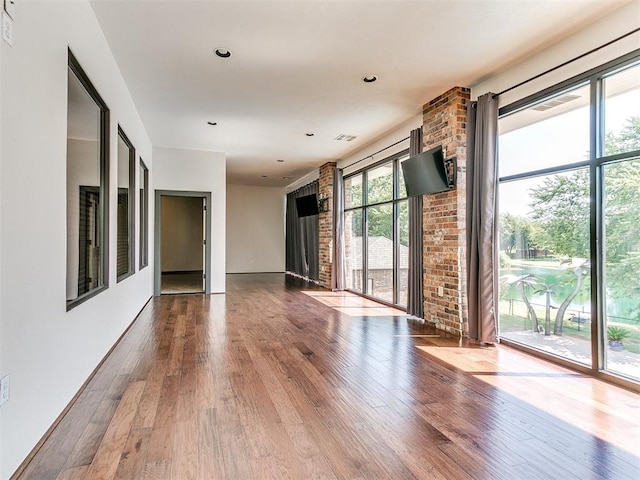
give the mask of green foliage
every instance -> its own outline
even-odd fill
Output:
[[[378,236],[382,236],[393,240],[393,229],[392,214],[393,210],[391,204],[385,204],[367,208],[368,233],[369,237]]]
[[[620,312],[621,315],[633,317],[636,322],[640,322],[640,251],[632,251],[623,255],[618,262],[607,262],[607,285],[615,298],[635,299],[635,307],[631,306],[625,311]]]
[[[370,204],[388,201],[393,198],[393,175],[386,175],[373,178],[368,178],[367,187],[367,203]]]
[[[392,204],[385,204],[367,208],[368,233],[369,237],[380,236],[393,240],[393,209]],[[392,175],[387,175],[374,178],[368,180],[367,197],[367,204],[389,201],[393,198],[393,179]],[[399,203],[399,237],[401,245],[408,246],[408,202],[404,201]],[[355,235],[362,236],[362,210],[353,210],[353,231]],[[359,205],[359,200],[362,199],[362,184],[356,184],[351,187],[351,194],[355,205]]]
[[[539,228],[531,230],[533,240],[541,248],[549,250],[558,256],[570,257],[589,257],[589,231],[590,217],[589,174],[588,170],[582,169],[566,175],[557,175],[545,178],[542,184],[531,191],[532,203],[532,219]]]
[[[607,339],[612,342],[620,343],[630,335],[630,331],[622,327],[612,326],[607,327]]]
[[[640,237],[640,161],[634,160],[605,165],[604,170],[604,213],[605,235],[604,247],[606,266],[607,290],[613,298],[624,298],[636,300],[635,304],[618,313],[625,316],[640,315],[640,247],[637,242]],[[583,169],[564,175],[556,175],[545,178],[542,184],[531,191],[532,205],[531,225],[525,227],[526,221],[520,220],[520,230],[524,232],[531,243],[548,250],[555,256],[573,258],[579,257],[588,258],[590,253],[589,235],[590,215],[590,183],[588,169]],[[618,134],[608,133],[606,137],[606,156],[640,149],[640,115],[628,119],[624,127]],[[502,237],[510,235],[507,229]]]
[[[507,213],[500,216],[500,248],[505,251],[508,255],[513,256],[519,250],[523,251],[528,250],[537,246],[533,240],[535,225],[525,217],[517,216]]]
[[[616,134],[612,132],[607,132],[605,139],[605,154],[608,156],[615,154],[640,150],[640,116],[632,116],[626,120],[626,124],[623,128],[620,133]]]

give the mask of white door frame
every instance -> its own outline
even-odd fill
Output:
[[[203,271],[205,276],[205,294],[211,294],[211,242],[207,234],[211,232],[211,192],[187,191],[163,190],[155,190],[155,197],[154,248],[154,296],[161,296],[161,262],[162,196],[178,197],[190,197],[203,198],[205,203],[204,251],[205,263]]]

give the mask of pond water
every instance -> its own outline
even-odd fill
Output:
[[[558,307],[571,293],[575,287],[577,279],[572,269],[565,269],[558,266],[533,266],[529,264],[523,265],[513,264],[508,268],[500,268],[500,279],[507,275],[518,276],[529,274],[534,275],[537,284],[526,288],[529,300],[532,304],[544,306],[545,302],[545,295],[533,293],[545,286],[552,286],[551,303],[552,307]],[[617,299],[608,297],[607,302],[607,316],[616,317],[623,321],[629,320],[633,310],[638,305],[638,300],[629,298]],[[583,276],[580,291],[569,306],[570,311],[583,313],[588,317],[591,311],[590,278],[589,273]],[[512,300],[521,301],[522,297],[518,287],[501,282],[500,299],[505,300]]]

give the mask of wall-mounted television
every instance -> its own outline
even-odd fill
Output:
[[[407,192],[407,196],[413,196],[448,191],[451,187],[449,183],[442,147],[439,146],[432,149],[414,156],[401,163],[403,175]]]
[[[316,194],[308,195],[296,198],[296,206],[298,217],[305,217],[319,214],[318,202],[318,198]]]

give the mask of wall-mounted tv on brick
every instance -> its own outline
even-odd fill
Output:
[[[296,205],[298,217],[305,217],[319,214],[318,202],[318,198],[316,194],[308,195],[296,198]]]
[[[430,150],[423,152],[408,159],[401,164],[408,197],[446,191],[450,189],[442,147],[439,146]]]

